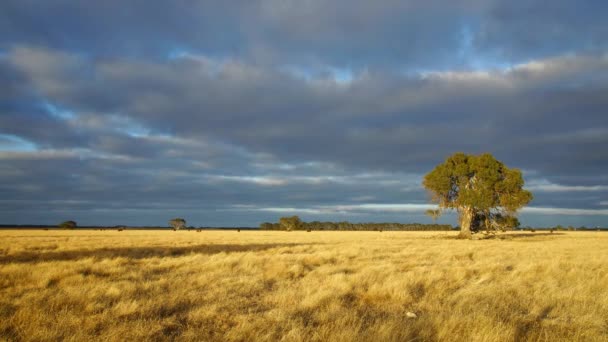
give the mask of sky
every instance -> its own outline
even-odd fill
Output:
[[[421,185],[422,176],[454,152],[491,153],[509,167],[520,168],[535,199],[519,214],[523,226],[608,226],[608,2],[601,0],[453,0],[449,1],[379,0],[246,0],[224,1],[168,0],[148,1],[2,0],[0,10],[0,224],[54,224],[71,218],[82,225],[165,225],[172,217],[183,217],[193,226],[253,226],[288,215],[298,215],[305,221],[322,220],[364,222],[432,222],[423,212],[433,206]],[[456,225],[455,214],[447,214],[438,222]]]

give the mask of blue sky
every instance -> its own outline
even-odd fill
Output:
[[[269,0],[188,2],[188,6],[176,1],[106,1],[102,2],[10,0],[0,3],[0,183],[0,223],[52,224],[71,218],[83,224],[165,225],[168,219],[181,215],[192,225],[250,226],[298,213],[304,220],[431,222],[422,212],[431,207],[420,183],[423,175],[454,152],[478,153],[490,152],[511,167],[520,168],[535,199],[519,216],[524,225],[608,226],[608,26],[605,21],[608,5],[602,1],[501,1],[497,0],[415,1],[289,1]],[[439,222],[457,224],[454,215],[446,215]]]

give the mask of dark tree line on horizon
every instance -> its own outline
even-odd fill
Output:
[[[293,216],[289,217],[281,217],[278,223],[265,222],[259,225],[261,230],[282,230],[289,231],[293,230],[312,231],[402,231],[449,231],[454,229],[451,225],[443,224],[398,223],[391,222],[385,223],[354,223],[346,221],[337,222],[325,221],[315,221],[307,222],[301,221],[298,216]]]

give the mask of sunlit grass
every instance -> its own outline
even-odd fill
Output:
[[[335,232],[204,231],[50,231],[0,231],[0,340],[172,340],[265,341],[498,341],[531,340],[554,341],[608,341],[608,234],[593,232],[577,233],[511,233],[503,239],[472,241],[454,240],[452,232]]]

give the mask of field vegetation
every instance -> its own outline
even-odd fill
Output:
[[[445,224],[431,224],[409,223],[354,223],[346,221],[336,222],[327,221],[323,222],[319,221],[313,221],[309,222],[301,221],[298,216],[293,216],[289,217],[281,217],[278,223],[265,222],[260,224],[259,229],[264,230],[286,230],[284,231],[299,230],[311,231],[322,230],[361,231],[378,231],[382,230],[403,231],[447,231],[455,229],[451,225]]]
[[[445,232],[225,231],[181,231],[0,230],[0,340],[17,341],[71,340],[148,341],[174,340],[183,341],[551,341],[607,341],[608,335],[608,234],[597,232],[511,232],[488,239],[456,240],[457,232]]]

